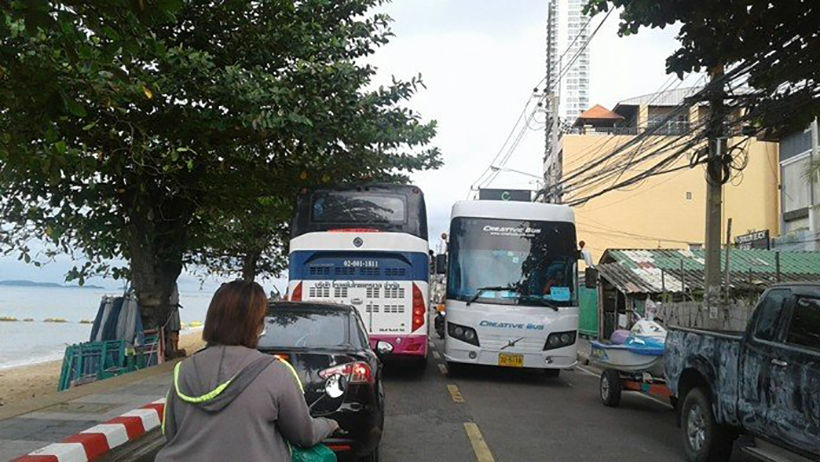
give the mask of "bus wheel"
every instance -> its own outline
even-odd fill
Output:
[[[455,377],[460,373],[462,365],[458,363],[448,361],[446,362],[447,372],[447,376],[450,377]]]
[[[418,373],[422,373],[426,370],[428,362],[428,357],[422,357],[416,360],[416,362],[415,367]]]

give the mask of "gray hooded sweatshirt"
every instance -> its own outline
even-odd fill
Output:
[[[298,380],[290,365],[255,350],[240,346],[213,346],[197,353],[177,366],[174,382],[168,394],[163,429],[167,443],[157,455],[156,461],[203,461],[207,460],[240,461],[291,461],[288,442],[303,447],[310,447],[322,441],[332,433],[333,424],[326,418],[311,418]]]

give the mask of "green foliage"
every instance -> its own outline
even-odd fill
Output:
[[[406,177],[411,172],[440,165],[439,150],[428,146],[436,127],[402,105],[422,85],[419,79],[371,89],[374,69],[362,60],[391,37],[388,16],[367,13],[380,0],[230,1],[134,0],[18,0],[0,5],[0,208],[5,226],[0,231],[0,244],[6,252],[16,251],[26,260],[33,258],[27,243],[36,238],[51,244],[37,261],[46,261],[57,252],[73,252],[85,262],[68,275],[81,280],[92,273],[130,277],[144,305],[162,306],[183,264],[202,262],[202,256],[234,253],[250,240],[283,239],[281,230],[290,212],[289,202],[301,187],[320,183]],[[281,254],[273,254],[271,268],[281,267]],[[122,257],[129,263],[126,269],[111,264]]]
[[[817,88],[820,71],[820,4],[815,0],[776,1],[760,0],[690,0],[668,1],[644,0],[588,0],[587,12],[596,13],[613,8],[623,8],[620,16],[619,35],[637,34],[641,27],[660,28],[680,23],[678,38],[680,46],[666,61],[666,71],[682,77],[685,73],[707,71],[717,66],[724,66],[728,69],[749,67],[731,86],[746,84],[758,91],[748,96],[747,106],[752,112],[758,126],[776,129],[801,129],[820,112],[820,93]]]

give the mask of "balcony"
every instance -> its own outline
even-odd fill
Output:
[[[655,135],[680,135],[687,134],[690,130],[690,126],[689,122],[685,120],[669,121],[663,122],[650,120],[648,124],[648,131]]]
[[[638,131],[637,127],[602,127],[586,126],[584,127],[572,127],[567,133],[571,134],[586,135],[637,135]]]

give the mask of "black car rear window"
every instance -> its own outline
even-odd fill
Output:
[[[283,349],[290,348],[338,348],[347,346],[351,344],[349,313],[341,310],[278,309],[274,307],[270,307],[266,315],[264,332],[260,339],[258,347],[263,348]]]

